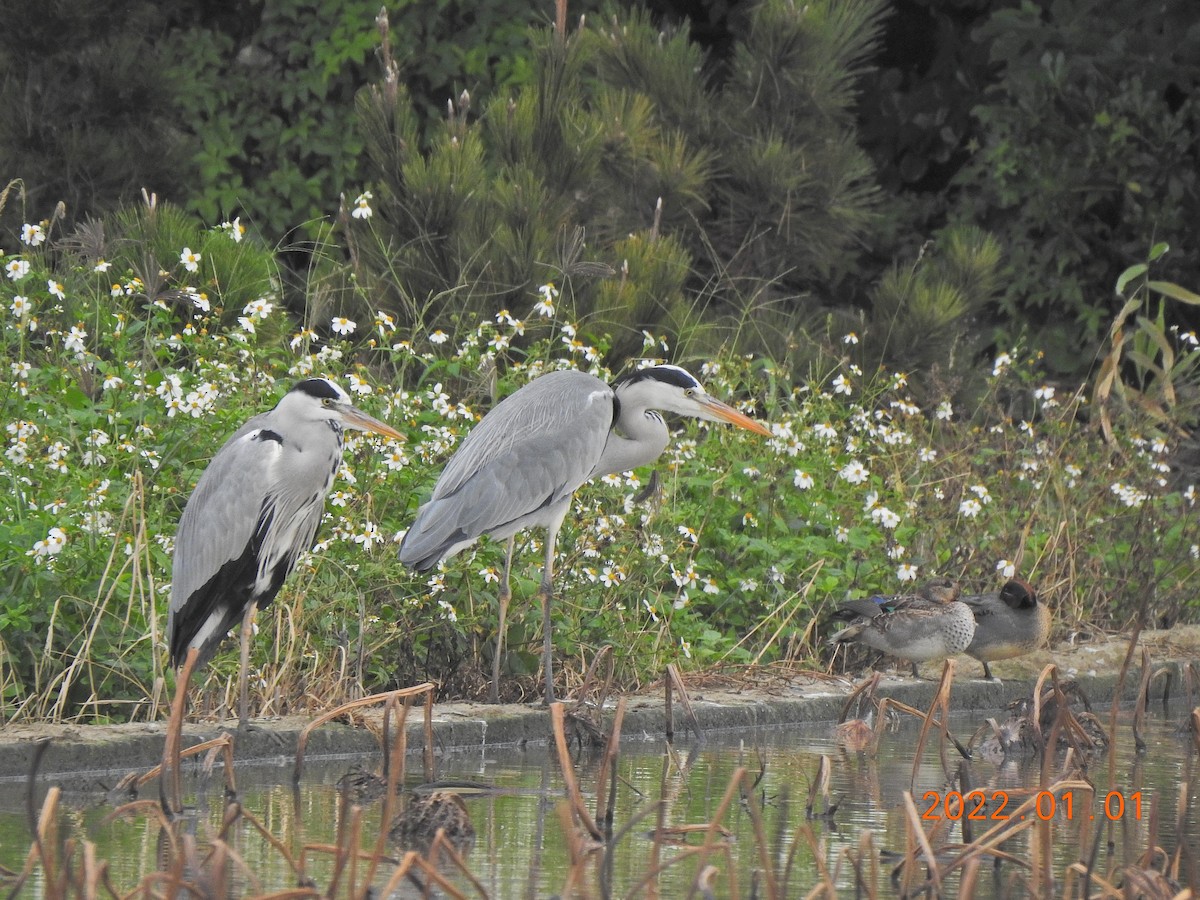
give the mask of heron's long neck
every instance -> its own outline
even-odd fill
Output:
[[[630,470],[647,464],[657,459],[665,449],[669,441],[669,430],[659,413],[640,404],[633,397],[618,397],[617,413],[602,454],[592,473],[593,477]]]

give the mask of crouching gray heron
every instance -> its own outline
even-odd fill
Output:
[[[543,603],[543,663],[546,704],[554,701],[550,607],[556,539],[576,489],[592,478],[630,470],[656,460],[667,447],[670,435],[659,410],[716,422],[724,421],[766,436],[772,433],[762,424],[708,395],[693,375],[674,365],[659,365],[635,371],[609,384],[590,374],[572,370],[551,372],[535,379],[499,403],[471,431],[445,467],[428,502],[421,507],[399,550],[400,561],[422,572],[469,546],[483,535],[509,541],[499,589],[499,617],[489,699],[496,701],[507,606],[510,598],[509,579],[515,534],[536,525],[548,529],[540,591]]]
[[[345,427],[375,433],[403,441],[401,433],[352,406],[348,395],[338,384],[320,377],[298,382],[273,409],[249,419],[229,439],[208,464],[186,505],[176,533],[167,632],[171,664],[180,667],[193,647],[197,652],[193,667],[207,663],[235,622],[241,620],[241,662],[239,688],[239,729],[244,729],[248,720],[247,668],[253,612],[273,600],[301,553],[311,549],[327,496],[342,461]]]

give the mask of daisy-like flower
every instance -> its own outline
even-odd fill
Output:
[[[61,300],[65,298],[65,290],[63,284],[55,281],[52,279],[47,279],[47,289],[50,294]]]
[[[1013,360],[1010,354],[1006,352],[1002,352],[996,358],[993,365],[992,376],[998,376],[1013,364]]]
[[[843,343],[849,345],[857,345],[859,342],[859,338],[857,334],[853,332],[848,332],[842,339]]]
[[[793,482],[795,487],[801,490],[808,490],[814,486],[814,479],[810,474],[804,471],[798,469],[795,470]]]
[[[354,201],[355,207],[351,212],[352,217],[365,220],[370,218],[373,214],[369,201],[373,199],[373,194],[369,191],[364,191]]]
[[[56,527],[51,527],[45,539],[36,541],[31,550],[26,551],[26,555],[34,557],[39,562],[47,558],[58,555],[66,544],[67,537],[63,529]]]
[[[1033,393],[1034,398],[1042,402],[1043,407],[1049,408],[1057,405],[1058,401],[1055,398],[1056,389],[1052,386],[1046,385],[1036,389]]]
[[[547,318],[552,318],[555,314],[555,301],[560,293],[553,283],[547,283],[540,286],[538,290],[541,298],[535,305],[533,309],[534,313]]]
[[[261,297],[244,306],[243,313],[247,316],[252,316],[261,319],[267,319],[273,310],[274,305],[265,298]]]
[[[360,545],[365,552],[369,552],[376,543],[382,543],[384,539],[376,524],[368,520],[363,526],[362,530],[354,534],[354,542]]]
[[[982,510],[982,504],[977,498],[965,498],[960,502],[959,513],[966,518],[975,518]]]
[[[626,573],[623,567],[619,566],[605,566],[602,571],[599,577],[600,582],[606,587],[615,587],[622,583],[626,578]]]
[[[246,228],[240,222],[240,217],[236,217],[232,222],[227,221],[220,224],[220,228],[228,234],[235,243],[240,243],[244,236]]]
[[[1014,577],[1016,573],[1016,567],[1014,563],[1007,559],[1001,559],[997,561],[995,568],[1003,577],[1008,578]]]
[[[46,235],[41,224],[35,224],[25,223],[22,228],[21,239],[25,244],[35,247],[39,245],[45,241]]]
[[[850,535],[849,529],[844,526],[840,525],[835,528],[834,536],[837,543],[847,543]]]
[[[839,477],[851,484],[860,484],[865,482],[869,476],[869,472],[861,462],[857,460],[852,460],[839,471]]]
[[[942,401],[936,409],[935,416],[937,420],[950,420],[953,415],[953,408],[950,401]]]
[[[64,348],[80,356],[85,353],[85,346],[84,342],[88,336],[86,331],[77,324],[70,329],[70,332],[63,336],[63,340]]]
[[[14,317],[18,318],[22,318],[29,314],[31,310],[31,305],[27,297],[20,295],[15,295],[10,305],[10,309]]]
[[[99,259],[93,266],[93,272],[100,274],[106,273],[111,268],[112,264],[104,259]]]
[[[678,533],[686,540],[694,544],[698,544],[698,534],[691,526],[681,525],[677,528]]]
[[[843,394],[848,396],[852,394],[852,386],[848,379],[843,375],[839,374],[832,383],[835,394]]]
[[[440,608],[442,608],[446,620],[452,623],[457,622],[457,614],[454,606],[444,599],[440,599],[437,601]]]
[[[180,260],[187,272],[197,272],[202,258],[201,254],[197,252],[193,252],[190,247],[186,247],[181,251]]]
[[[919,452],[919,459],[923,462],[932,462],[936,461],[937,455],[937,451],[931,448],[922,448]]]
[[[29,272],[31,267],[29,262],[23,259],[17,259],[9,260],[5,267],[9,280],[18,281],[25,277]]]
[[[680,649],[686,659],[691,659],[692,656],[691,651],[691,646],[690,642],[682,638],[680,640]]]
[[[812,430],[817,437],[823,440],[830,441],[837,438],[837,431],[831,424],[825,422],[813,425]]]
[[[436,329],[427,336],[430,342],[436,345],[440,345],[446,343],[449,339],[449,335],[448,335],[440,329]]]
[[[887,530],[892,530],[896,528],[900,522],[900,516],[883,506],[877,506],[871,510],[871,519]]]
[[[355,322],[344,317],[334,317],[331,321],[331,330],[336,334],[347,336],[351,334],[356,330],[357,326]]]
[[[902,563],[897,570],[897,577],[900,582],[910,582],[916,579],[918,572],[917,566],[907,563]]]

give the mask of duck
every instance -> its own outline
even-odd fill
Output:
[[[851,622],[849,626],[838,631],[829,640],[830,644],[858,643],[910,661],[913,677],[919,677],[916,663],[944,658],[966,651],[975,633],[975,618],[970,608],[959,600],[960,586],[952,578],[936,578],[924,584],[916,593],[855,599],[842,603],[833,615],[834,619]]]
[[[965,652],[982,663],[986,680],[995,680],[988,662],[1017,657],[1035,650],[1046,642],[1050,631],[1051,615],[1049,607],[1033,587],[1025,581],[1015,578],[1006,582],[999,592],[964,596],[962,600],[972,611],[976,625],[974,635]]]

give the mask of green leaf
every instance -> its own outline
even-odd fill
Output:
[[[1158,281],[1147,281],[1147,287],[1161,294],[1191,305],[1200,305],[1200,295],[1172,282]]]
[[[1130,281],[1144,274],[1148,269],[1148,265],[1144,263],[1140,263],[1126,269],[1117,280],[1116,285],[1116,292],[1120,295],[1124,296],[1125,288]]]

